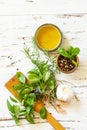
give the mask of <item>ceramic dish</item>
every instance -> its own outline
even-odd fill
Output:
[[[58,53],[57,60],[57,65],[60,71],[64,73],[69,74],[73,72],[77,69],[79,64],[79,59],[77,55],[76,58],[77,66],[76,66],[73,64],[72,63],[69,59],[63,57],[59,54]]]

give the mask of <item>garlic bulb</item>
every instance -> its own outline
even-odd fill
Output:
[[[69,101],[74,97],[74,93],[70,86],[60,85],[57,87],[56,95],[59,100],[64,101]]]

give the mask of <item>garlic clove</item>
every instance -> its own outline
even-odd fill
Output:
[[[60,85],[57,87],[56,95],[59,100],[64,101],[69,101],[74,97],[74,93],[70,86]]]

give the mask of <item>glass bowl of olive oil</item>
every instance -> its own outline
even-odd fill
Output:
[[[37,46],[42,50],[49,51],[53,51],[57,49],[61,43],[62,39],[62,34],[59,28],[60,27],[55,26],[57,25],[46,23],[48,24],[44,24],[38,27],[35,33],[34,39]]]

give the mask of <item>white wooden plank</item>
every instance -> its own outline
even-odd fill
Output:
[[[54,108],[49,106],[48,109],[53,115],[56,119],[60,121],[66,128],[68,130],[86,130],[87,128],[86,124],[87,120],[87,111],[86,113],[87,107],[87,96],[86,92],[87,86],[87,52],[86,54],[87,47],[86,45],[87,41],[87,37],[86,39],[87,33],[87,14],[69,14],[63,15],[59,14],[41,15],[19,15],[17,16],[13,14],[13,16],[11,15],[4,16],[0,16],[0,103],[3,105],[0,105],[0,112],[1,110],[0,117],[0,130],[11,130],[18,129],[16,130],[29,129],[34,129],[36,128],[37,130],[42,129],[42,128],[48,130],[52,130],[52,127],[45,121],[43,121],[39,118],[35,119],[36,125],[32,125],[28,124],[25,120],[22,120],[23,125],[21,126],[16,126],[9,113],[7,109],[6,102],[6,101],[10,94],[5,88],[4,85],[6,81],[14,75],[18,67],[25,75],[28,70],[32,68],[32,64],[31,63],[25,56],[21,50],[22,50],[24,46],[24,41],[29,46],[33,45],[31,40],[34,35],[36,29],[39,25],[49,22],[47,23],[52,23],[57,25],[61,30],[63,34],[63,41],[61,45],[65,47],[65,46],[70,44],[74,46],[79,46],[81,50],[80,55],[79,53],[80,63],[78,69],[74,73],[67,75],[69,74],[58,74],[58,79],[63,82],[62,83],[71,85],[76,93],[80,100],[80,102],[72,102],[69,106],[65,107],[67,113],[66,115],[58,114]],[[25,40],[22,39],[25,38]],[[40,124],[37,123],[40,122]]]
[[[31,14],[53,14],[55,13],[59,14],[72,13],[87,13],[87,11],[86,0],[14,0],[16,1],[12,0],[0,0],[0,15],[16,15]]]

